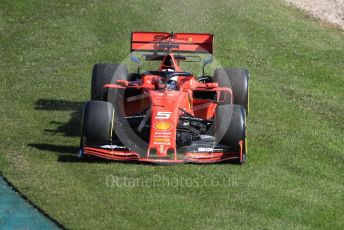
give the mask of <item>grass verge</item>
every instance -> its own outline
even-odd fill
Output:
[[[235,229],[246,228],[321,228],[342,229],[344,225],[343,219],[344,133],[343,86],[344,52],[343,31],[321,27],[310,19],[305,19],[302,13],[286,7],[277,0],[239,1],[180,1],[176,3],[165,1],[30,1],[13,1],[5,0],[0,3],[1,108],[0,151],[0,169],[15,186],[36,204],[68,228],[231,228]],[[247,67],[251,73],[251,111],[248,124],[249,140],[248,164],[241,166],[225,164],[209,165],[181,165],[169,167],[135,164],[112,163],[99,161],[79,161],[76,157],[78,143],[80,112],[83,103],[89,99],[91,65],[98,62],[119,62],[128,55],[130,32],[135,30],[189,32],[210,32],[216,35],[215,56],[224,66]]]

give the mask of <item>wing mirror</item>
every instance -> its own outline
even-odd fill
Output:
[[[202,76],[204,76],[204,72],[205,68],[206,65],[212,63],[213,59],[213,57],[214,56],[210,55],[208,57],[204,59],[202,69]]]
[[[132,62],[136,62],[134,63],[140,64],[140,59],[139,58],[135,56],[131,56],[130,58]]]
[[[204,66],[210,63],[212,63],[213,59],[213,57],[214,56],[210,55],[208,57],[204,59],[203,64]]]
[[[132,60],[130,61],[137,63],[138,64],[138,68],[137,71],[139,75],[140,73],[140,67],[141,63],[139,58],[135,56],[131,55],[130,59]]]

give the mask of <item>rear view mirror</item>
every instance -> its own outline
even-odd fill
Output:
[[[132,60],[130,61],[137,63],[138,64],[137,73],[140,74],[140,67],[141,63],[139,58],[135,56],[131,55],[130,59]]]
[[[206,64],[212,63],[213,59],[213,56],[212,55],[208,56],[205,60],[204,58],[203,65],[203,66],[208,65]]]
[[[202,72],[202,76],[204,76],[204,74],[205,66],[210,63],[212,63],[213,59],[213,57],[214,56],[210,55],[208,57],[204,59],[203,63]]]
[[[134,63],[140,64],[140,59],[139,58],[135,56],[131,56],[130,58],[132,62],[136,62]]]

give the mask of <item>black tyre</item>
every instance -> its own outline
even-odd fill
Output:
[[[111,103],[102,101],[90,101],[85,104],[83,113],[82,128],[82,139],[88,143],[109,143],[112,138],[112,134],[114,118],[114,109]]]
[[[219,68],[217,68],[214,73],[214,82],[218,82],[219,86],[222,87],[228,87],[232,89],[233,95],[233,103],[236,104],[244,106],[246,112],[248,115],[249,109],[249,90],[248,85],[249,75],[248,70],[244,69],[238,69],[240,68],[235,69]]]
[[[234,105],[229,104],[225,105],[219,105],[216,110],[215,123],[216,130],[215,134],[216,142],[223,145],[235,147],[239,145],[239,141],[245,140],[246,136],[245,127],[245,110],[243,106],[239,105]]]
[[[118,80],[127,80],[128,78],[128,71],[126,67],[124,65],[114,64],[99,63],[94,65],[92,73],[91,90],[91,100],[102,100],[103,97],[106,92],[102,92],[103,86],[106,84],[115,83],[117,79]],[[103,99],[106,100],[106,97]]]

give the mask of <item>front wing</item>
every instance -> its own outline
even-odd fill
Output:
[[[85,145],[81,151],[81,155],[87,155],[94,156],[110,160],[121,161],[133,161],[146,162],[167,164],[186,163],[213,163],[217,162],[237,160],[241,160],[243,157],[245,146],[244,141],[240,141],[239,146],[234,148],[229,146],[207,146],[206,143],[199,143],[193,144],[183,149],[182,153],[175,153],[166,157],[158,157],[155,155],[144,154],[143,156],[138,153],[131,151],[127,148],[122,146],[112,145]]]

